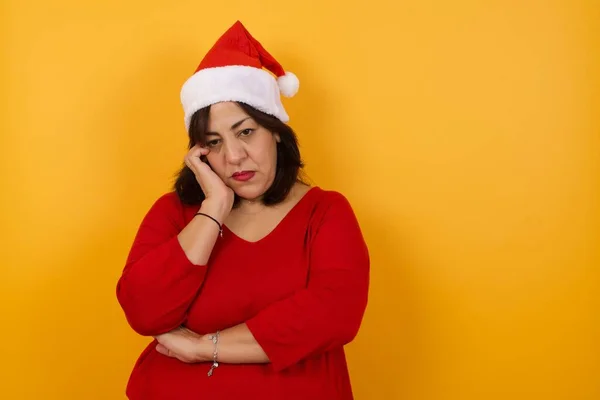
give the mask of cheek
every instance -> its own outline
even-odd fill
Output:
[[[225,169],[223,160],[221,159],[223,158],[218,155],[213,153],[214,154],[209,154],[206,159],[211,167],[214,172],[221,177],[223,177],[225,173]]]
[[[267,150],[264,150],[257,154],[261,167],[265,172],[271,172],[276,169],[277,155],[276,148],[269,146],[265,146]]]
[[[275,147],[272,153],[271,157],[272,169],[275,170],[276,170],[277,166],[278,153],[277,152],[277,147]]]

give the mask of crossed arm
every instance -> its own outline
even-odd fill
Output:
[[[282,370],[312,355],[321,353],[350,342],[357,334],[367,303],[369,279],[369,255],[359,227],[349,203],[340,194],[326,211],[312,240],[309,280],[306,287],[287,298],[270,305],[242,324],[224,329],[220,332],[218,344],[218,361],[222,363],[271,363],[276,370]],[[173,212],[167,199],[156,203],[141,226],[122,276],[117,286],[117,296],[130,324],[139,334],[156,337],[158,351],[186,362],[212,361],[214,346],[208,335],[199,335],[181,327],[191,303],[197,295],[206,272],[205,264],[218,233],[209,219],[192,220],[179,234],[172,222],[163,216]],[[198,249],[194,252],[189,244],[195,237],[204,237],[207,250]]]

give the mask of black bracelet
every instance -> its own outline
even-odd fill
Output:
[[[207,217],[211,219],[217,224],[219,228],[220,236],[223,237],[223,231],[222,226],[216,219],[209,215],[201,212],[198,212],[194,215],[201,215]]]

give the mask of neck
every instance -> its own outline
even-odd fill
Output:
[[[262,203],[262,198],[252,199],[245,199],[241,198],[238,208],[242,213],[256,213],[262,211],[267,207]]]

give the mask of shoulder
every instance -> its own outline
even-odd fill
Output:
[[[183,207],[182,203],[179,198],[175,191],[171,191],[162,194],[157,197],[154,201],[152,205],[152,209],[156,209],[167,210],[171,209],[174,210],[181,210]]]
[[[145,221],[156,221],[160,220],[168,223],[181,229],[184,222],[184,215],[190,207],[182,203],[178,195],[175,191],[170,191],[162,194],[155,198],[146,214]]]
[[[317,187],[312,189],[308,194],[312,196],[311,201],[313,207],[309,215],[308,229],[309,239],[316,240],[311,244],[324,243],[331,248],[342,248],[350,246],[356,250],[366,248],[364,239],[359,221],[348,197],[341,192],[334,190],[328,190]]]
[[[338,191],[329,189],[324,189],[320,187],[316,186],[310,189],[308,195],[312,195],[312,203],[317,207],[325,211],[332,208],[342,207],[351,209],[352,207],[348,198],[342,193]]]
[[[307,194],[310,212],[311,225],[320,225],[326,221],[343,220],[347,220],[356,221],[355,213],[348,197],[341,192],[336,190],[326,189],[316,186],[311,188]]]

